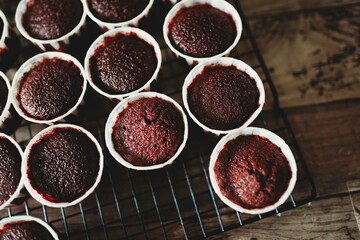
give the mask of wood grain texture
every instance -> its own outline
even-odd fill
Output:
[[[281,217],[274,216],[270,218],[251,224],[221,235],[217,235],[208,239],[247,239],[251,240],[264,239],[315,239],[346,239],[351,240],[360,239],[360,233],[355,220],[350,201],[349,195],[336,197],[313,201],[310,205],[305,205],[296,209],[281,214]]]
[[[258,18],[250,21],[253,31],[277,89],[279,94],[280,104],[284,108],[331,102],[360,97],[360,78],[358,70],[360,65],[360,6],[353,7],[343,7],[335,9],[329,9],[319,10],[307,13],[298,13]]]
[[[294,109],[287,111],[289,117],[305,158],[306,162],[315,182],[319,196],[328,196],[334,194],[347,192],[347,182],[353,180],[360,178],[360,166],[359,162],[360,150],[359,148],[360,144],[360,101],[352,101],[354,102],[336,103],[337,104],[315,106],[298,109]]]
[[[245,12],[245,15],[250,19],[257,17],[261,17],[271,15],[280,15],[286,13],[298,11],[307,11],[315,9],[323,8],[327,8],[331,7],[332,8],[356,3],[360,3],[360,0],[324,0],[320,1],[298,0],[293,0],[291,1],[285,0],[269,1],[259,0],[239,0]]]

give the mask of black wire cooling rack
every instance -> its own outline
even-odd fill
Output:
[[[197,127],[190,123],[190,135],[188,143],[184,151],[171,167],[165,169],[148,172],[136,171],[126,169],[114,160],[106,149],[104,141],[104,128],[107,117],[115,104],[94,94],[87,94],[86,106],[81,111],[80,117],[76,122],[93,133],[102,145],[105,157],[105,167],[102,181],[95,192],[81,203],[75,206],[60,209],[45,207],[29,197],[22,205],[6,210],[0,211],[0,216],[4,217],[23,214],[35,216],[43,219],[54,227],[60,234],[63,239],[195,239],[203,238],[224,232],[280,213],[310,202],[316,196],[315,188],[290,124],[285,113],[279,106],[277,93],[263,59],[238,1],[231,1],[240,14],[244,29],[240,42],[231,55],[251,65],[263,80],[266,93],[266,104],[263,111],[252,125],[269,129],[283,138],[292,149],[297,161],[298,171],[298,180],[295,188],[288,201],[274,211],[261,215],[253,215],[241,214],[224,205],[214,193],[209,181],[208,169],[209,155],[218,140],[206,135]],[[186,75],[190,70],[182,61],[177,59],[166,46],[162,37],[158,34],[157,39],[161,47],[163,58],[162,68],[156,90],[163,92],[181,103],[181,87]],[[45,127],[23,121],[13,136],[24,148],[31,138]]]

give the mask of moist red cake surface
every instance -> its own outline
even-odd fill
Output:
[[[88,5],[90,10],[94,16],[101,20],[105,22],[109,22],[114,23],[127,21],[132,19],[139,15],[146,7],[150,0],[88,0]]]
[[[279,147],[274,144],[267,139],[262,137],[250,135],[240,136],[228,142],[220,153],[216,161],[214,169],[216,180],[218,183],[222,194],[236,204],[248,209],[261,208],[271,205],[278,201],[281,196],[287,189],[291,176],[291,172],[289,164],[286,158]]]
[[[213,129],[228,130],[240,127],[246,122],[259,106],[259,92],[254,79],[249,76],[246,72],[239,70],[232,66],[228,67],[224,66],[215,66],[211,67],[205,67],[202,73],[197,76],[188,88],[188,102],[191,111],[199,121],[208,127]]]
[[[25,240],[23,239],[30,240],[52,240],[54,239],[47,229],[40,224],[34,221],[18,221],[20,222],[9,223],[4,225],[2,229],[0,229],[0,239],[3,240]]]
[[[237,33],[235,23],[232,16],[213,7],[208,4],[203,4],[181,9],[174,17],[169,24],[169,38],[173,46],[182,53],[195,57],[208,57],[216,55],[224,51],[231,46],[235,39]]]
[[[77,130],[70,128],[58,128],[53,130],[42,138],[31,148],[28,163],[29,168],[28,173],[31,185],[47,200],[53,202],[70,202],[82,196],[88,189],[92,187],[96,180],[99,169],[99,162],[100,156],[95,144],[87,135]]]
[[[5,81],[0,75],[0,115],[2,114],[7,102],[8,96],[8,89]]]
[[[162,163],[168,160],[176,153],[184,138],[184,122],[181,114],[173,104],[157,97],[151,98],[143,98],[130,103],[125,110],[120,113],[113,128],[112,139],[116,151],[127,161],[136,166],[148,166]]]
[[[80,0],[36,0],[28,2],[27,9],[23,17],[23,25],[28,34],[33,37],[37,39],[46,40],[55,39],[63,36],[74,29],[79,23],[83,12],[83,7]]]
[[[0,136],[0,180],[1,178],[0,185],[0,206],[4,203],[13,195],[17,188],[19,184],[21,177],[21,156],[18,150],[15,145],[6,138]]]
[[[83,78],[79,69],[74,63],[57,58],[53,58],[49,59],[44,59],[42,62],[38,63],[26,73],[25,73],[20,81],[20,89],[17,97],[20,102],[20,108],[29,116],[41,120],[46,120],[55,118],[64,114],[70,110],[77,102],[82,92],[83,86]]]
[[[120,33],[115,36],[105,38],[104,45],[98,48],[90,59],[91,73],[94,83],[102,90],[110,94],[121,94],[130,92],[138,89],[148,82],[156,70],[157,64],[157,60],[153,46],[150,45],[135,34],[125,35]]]

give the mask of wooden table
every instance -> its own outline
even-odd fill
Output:
[[[240,0],[279,94],[281,106],[287,113],[316,186],[318,196],[311,203],[285,212],[279,216],[273,216],[211,238],[246,239],[360,239],[359,227],[360,223],[360,87],[359,67],[360,63],[360,0],[343,1],[329,0],[318,2],[307,0],[279,0],[275,1],[255,0]],[[10,7],[9,12],[14,12],[15,4],[0,0],[0,7]],[[68,224],[81,225],[81,218],[78,222],[71,222]],[[33,213],[42,216],[41,209]],[[51,220],[52,211],[48,209]]]

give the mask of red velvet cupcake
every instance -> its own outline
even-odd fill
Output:
[[[265,94],[262,82],[258,75],[250,66],[239,60],[231,58],[221,58],[204,63],[197,66],[189,73],[184,82],[183,89],[183,101],[186,109],[191,117],[204,131],[212,133],[216,135],[226,134],[240,128],[248,126],[258,115],[261,111],[265,100]]]
[[[42,40],[47,40],[59,38],[65,35],[75,28],[79,23],[81,19],[83,11],[81,0],[64,0],[60,1],[52,0],[36,0],[34,1],[29,1],[27,4],[27,8],[24,14],[22,19],[24,28],[28,32],[31,37]]]
[[[115,0],[111,1],[107,0],[87,0],[87,3],[91,12],[93,13],[93,15],[102,21],[112,23],[128,21],[134,18],[142,12],[146,7],[149,3],[149,0]]]
[[[150,10],[154,4],[154,0],[84,0],[86,8],[87,15],[105,31],[110,30],[121,27],[131,26],[138,27],[139,23],[143,20],[148,17]]]
[[[135,93],[146,90],[150,90],[150,85],[157,77],[161,64],[161,54],[160,47],[152,36],[142,30],[134,28],[120,28],[109,31],[98,38],[88,50],[85,60],[85,68],[90,85],[99,93],[111,99],[116,99],[120,100]]]
[[[101,148],[94,136],[83,128],[74,125],[66,124],[59,124],[45,129],[38,134],[31,140],[24,153],[24,160],[22,164],[22,173],[24,177],[25,186],[32,197],[41,203],[53,207],[64,207],[73,205],[79,203],[94,191],[101,179],[103,168],[103,156]]]
[[[211,155],[209,169],[211,182],[215,191],[224,203],[238,211],[253,214],[258,214],[267,212],[273,210],[282,204],[289,196],[295,186],[297,170],[295,159],[288,145],[279,137],[273,133],[267,130],[259,128],[244,128],[237,132],[229,134],[219,141]]]
[[[180,9],[172,19],[169,25],[169,38],[173,46],[179,51],[186,55],[194,57],[200,57],[200,58],[213,56],[219,54],[229,48],[234,41],[236,36],[236,27],[232,16],[208,4],[200,4],[189,7]]]
[[[37,239],[48,240],[58,240],[59,238],[57,233],[46,223],[40,219],[30,216],[16,216],[12,217],[4,218],[0,221],[0,239],[22,240],[26,239],[27,240],[33,240]]]
[[[23,36],[37,46],[43,51],[51,50],[64,51],[71,43],[74,37],[80,36],[81,32],[85,25],[86,14],[84,4],[82,0],[64,0],[60,1],[52,0],[27,0],[25,1],[20,1],[16,11],[15,19],[17,28]]]
[[[165,41],[168,46],[176,55],[185,59],[188,64],[192,66],[205,61],[228,55],[232,49],[236,46],[240,38],[242,30],[242,23],[239,15],[232,5],[225,1],[221,0],[214,1],[198,0],[191,0],[187,1],[182,1],[176,4],[169,12],[165,19],[163,27],[163,34]]]
[[[52,123],[60,120],[73,113],[82,102],[86,89],[87,82],[85,78],[85,73],[81,64],[73,57],[64,53],[54,52],[50,52],[37,55],[30,59],[21,66],[15,75],[12,90],[12,94],[14,106],[19,115],[29,121],[37,123]]]
[[[127,98],[117,105],[110,115],[106,124],[105,137],[107,146],[114,158],[126,167],[141,170],[150,170],[164,167],[170,165],[180,153],[185,145],[187,138],[188,130],[186,117],[181,108],[175,101],[162,94],[150,92],[146,93],[140,93]]]
[[[23,182],[21,179],[21,164],[23,152],[21,148],[14,139],[0,132],[0,178],[2,179],[0,183],[0,209],[6,208],[11,206],[15,199],[23,197],[20,191],[23,187]]]

